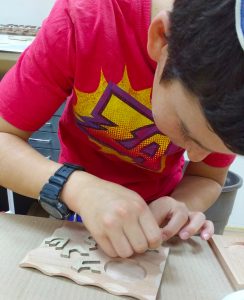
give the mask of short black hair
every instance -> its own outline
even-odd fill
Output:
[[[170,26],[168,40],[168,57],[165,68],[162,75],[162,81],[180,80],[185,88],[198,97],[200,106],[208,122],[213,130],[222,140],[229,149],[238,154],[244,155],[244,51],[241,47],[237,37],[235,26],[235,0],[175,0],[173,9],[170,15]]]

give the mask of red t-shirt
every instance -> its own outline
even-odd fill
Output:
[[[161,196],[170,194],[182,178],[183,156],[184,150],[172,144],[168,137],[159,132],[153,121],[151,110],[151,89],[156,65],[149,57],[147,51],[147,33],[150,22],[151,0],[58,0],[31,46],[26,49],[15,66],[8,73],[0,84],[0,115],[9,122],[22,130],[35,131],[44,124],[68,97],[66,107],[60,121],[59,132],[61,147],[60,161],[76,163],[85,167],[87,171],[101,178],[118,183],[138,192],[148,202]],[[232,155],[213,154],[204,161],[212,166],[223,167],[228,166],[234,159]]]

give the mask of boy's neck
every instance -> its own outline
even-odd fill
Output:
[[[152,4],[151,13],[151,20],[162,10],[166,10],[171,11],[173,4],[174,0],[151,0]]]

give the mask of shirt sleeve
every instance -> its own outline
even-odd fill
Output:
[[[42,26],[32,44],[24,51],[15,65],[4,77],[0,83],[0,116],[19,129],[30,131],[34,131],[41,127],[53,114],[72,92],[75,63],[75,47],[73,27],[69,12],[68,0],[58,0],[52,10],[48,18],[44,21]]]
[[[206,157],[203,161],[204,162],[208,165],[213,167],[224,168],[230,166],[234,160],[236,156],[237,155],[216,153],[212,153]]]

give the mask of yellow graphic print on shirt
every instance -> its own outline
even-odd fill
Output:
[[[117,85],[111,82],[107,82],[102,72],[99,86],[95,92],[91,93],[84,93],[76,89],[77,102],[74,106],[74,111],[79,128],[88,135],[90,140],[98,145],[103,153],[114,155],[119,158],[143,168],[156,172],[161,172],[165,165],[165,155],[172,151],[169,146],[170,142],[169,138],[160,133],[154,123],[152,116],[150,99],[151,89],[146,89],[139,91],[135,91],[131,85],[125,68],[123,78]]]

